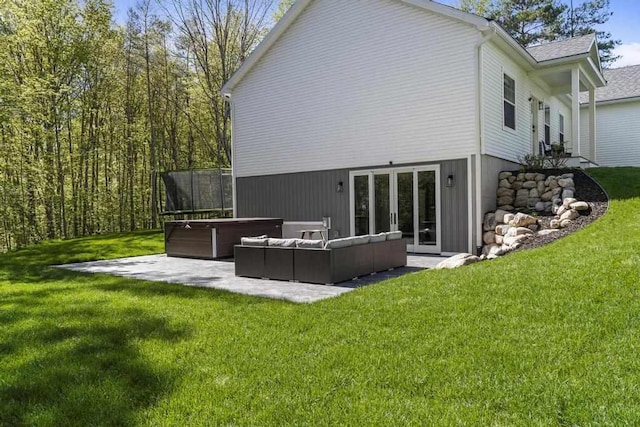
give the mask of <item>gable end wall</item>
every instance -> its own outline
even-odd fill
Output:
[[[233,94],[234,114],[233,123],[236,177],[346,168],[463,158],[474,152],[477,144],[476,115],[476,45],[480,33],[471,26],[395,0],[317,0],[313,1],[237,86]]]

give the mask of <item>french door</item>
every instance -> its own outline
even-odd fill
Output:
[[[440,196],[439,165],[421,167],[355,171],[350,173],[351,235],[373,234],[390,231],[401,231],[409,252],[428,253],[441,253]]]

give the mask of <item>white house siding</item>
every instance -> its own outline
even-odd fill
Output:
[[[482,50],[483,65],[482,69],[483,99],[483,145],[485,154],[510,161],[516,162],[526,154],[532,152],[531,104],[528,99],[532,96],[550,106],[551,122],[551,142],[559,142],[559,115],[561,111],[565,118],[565,140],[570,141],[571,129],[571,115],[569,106],[558,97],[552,96],[543,88],[529,79],[527,72],[498,47],[490,42],[483,45]],[[503,126],[503,72],[516,80],[516,131]],[[539,110],[538,115],[538,140],[544,139],[544,110]]]
[[[237,177],[367,166],[462,158],[473,152],[477,142],[475,106],[475,47],[480,33],[473,27],[396,0],[318,0],[311,3],[252,70],[246,75],[233,92],[234,114],[235,172]]]
[[[598,104],[596,111],[596,156],[594,161],[603,166],[640,166],[640,101],[610,104]],[[586,154],[591,154],[588,150],[588,135],[589,129],[588,110],[585,106],[581,111],[581,136],[583,151],[587,148]]]

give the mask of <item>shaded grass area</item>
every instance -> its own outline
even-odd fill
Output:
[[[161,236],[153,233],[49,243],[0,257],[0,424],[74,425],[153,424],[248,424],[287,425],[312,424],[449,424],[547,425],[634,424],[640,417],[640,361],[636,356],[640,343],[640,186],[640,169],[590,170],[613,198],[608,214],[584,230],[548,246],[453,271],[427,271],[362,288],[338,298],[311,305],[297,305],[215,291],[48,269],[46,265],[161,251]]]

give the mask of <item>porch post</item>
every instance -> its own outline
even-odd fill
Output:
[[[595,89],[590,87],[589,92],[589,138],[590,156],[590,160],[597,162],[597,152],[596,129],[596,110]]]
[[[573,145],[572,156],[581,156],[580,147],[580,98],[579,100],[580,92],[580,71],[577,67],[572,69],[571,74],[571,85],[572,89],[571,93],[572,101],[572,133]]]

